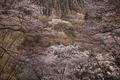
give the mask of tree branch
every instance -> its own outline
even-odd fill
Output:
[[[17,60],[17,61],[29,63],[30,62],[27,62],[24,60],[19,59],[12,55],[4,48],[0,46],[0,48],[4,50],[7,54]]]

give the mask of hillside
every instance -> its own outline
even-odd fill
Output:
[[[120,1],[116,0],[112,1],[113,0],[1,0],[0,3],[0,64],[0,80],[119,80],[120,78],[120,20]]]

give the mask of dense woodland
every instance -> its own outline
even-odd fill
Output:
[[[0,80],[120,80],[120,0],[0,0]]]

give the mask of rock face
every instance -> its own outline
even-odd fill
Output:
[[[47,9],[43,10],[43,14],[46,15],[51,16],[49,15],[53,15],[53,14],[58,16],[59,15],[61,17],[65,17],[68,13],[69,15],[71,10],[80,12],[80,10],[83,6],[82,3],[83,5],[83,1],[75,0],[41,0],[35,4],[38,4],[45,7]]]

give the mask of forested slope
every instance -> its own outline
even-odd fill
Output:
[[[61,0],[1,0],[0,3],[0,80],[119,80],[120,78],[120,20],[120,1],[118,0]]]

